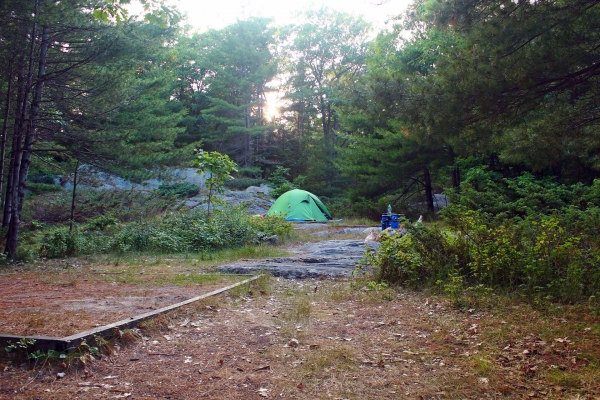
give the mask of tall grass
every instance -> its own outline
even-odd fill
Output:
[[[93,219],[93,224],[81,225],[71,232],[65,229],[57,229],[43,238],[40,248],[40,256],[51,258],[88,254],[109,253],[124,254],[142,252],[162,254],[191,253],[202,253],[210,257],[209,253],[222,249],[240,248],[249,244],[260,244],[264,238],[277,234],[283,239],[292,232],[291,224],[278,217],[260,218],[250,217],[242,207],[233,208],[226,207],[207,216],[204,211],[172,212],[134,222],[124,223],[114,223],[103,225],[104,229],[97,229],[97,221]],[[255,251],[246,247],[244,251],[249,252]]]

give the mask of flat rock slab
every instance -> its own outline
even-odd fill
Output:
[[[374,228],[376,232],[380,232],[380,227],[370,227],[366,228],[362,227],[354,228],[346,227],[348,228],[343,228],[335,230],[324,230],[310,233],[311,236],[318,237],[323,237],[339,235],[348,235],[352,234],[361,235],[368,235]]]
[[[366,249],[364,240],[329,240],[320,242],[308,244],[298,249],[301,255],[294,257],[287,257],[256,261],[241,262],[222,266],[218,268],[218,272],[241,274],[252,273],[260,271],[267,271],[274,276],[292,279],[300,279],[326,277],[345,277],[349,276],[362,258]],[[369,243],[367,248],[374,248],[379,243]]]

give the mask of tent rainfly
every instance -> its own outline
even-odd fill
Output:
[[[282,216],[289,221],[307,221],[326,222],[332,219],[331,215],[321,200],[315,195],[307,191],[298,189],[294,189],[283,194],[278,198],[268,211],[266,215],[277,215]]]

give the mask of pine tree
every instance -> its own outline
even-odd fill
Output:
[[[100,21],[89,10],[116,13],[122,12],[121,4],[113,2],[90,2],[82,0],[55,1],[37,0],[28,3],[11,1],[3,2],[0,11],[2,23],[1,38],[6,47],[0,54],[2,65],[10,65],[5,71],[6,92],[3,123],[3,143],[10,143],[10,161],[8,169],[3,219],[3,225],[7,226],[6,253],[10,259],[16,259],[21,215],[31,159],[36,153],[49,154],[67,154],[81,161],[87,161],[106,168],[127,160],[127,153],[116,153],[128,144],[154,141],[169,143],[169,134],[166,139],[157,130],[174,124],[171,113],[163,111],[163,121],[151,130],[144,132],[145,138],[135,137],[136,133],[105,129],[110,120],[128,107],[135,98],[137,76],[125,73],[118,75],[130,66],[131,53],[126,52],[134,26]],[[163,99],[160,107],[150,101],[146,103],[145,112],[150,104],[157,110],[166,104]],[[136,146],[136,152],[143,147]]]
[[[201,53],[191,68],[186,68],[185,89],[182,84],[182,93],[186,93],[191,117],[187,124],[188,130],[185,135],[196,140],[202,140],[206,148],[228,154],[243,168],[252,169],[260,155],[265,134],[270,128],[266,123],[264,112],[265,106],[265,91],[277,72],[275,58],[271,52],[274,30],[268,27],[269,19],[254,18],[238,22],[219,31],[214,30],[195,37],[195,46]]]
[[[340,126],[336,107],[341,104],[342,96],[346,85],[360,75],[365,66],[365,57],[370,27],[363,19],[324,8],[317,11],[309,11],[302,15],[301,23],[289,28],[287,50],[287,55],[289,66],[287,72],[289,76],[286,89],[286,99],[289,103],[285,111],[290,125],[297,135],[304,140],[307,149],[305,153],[310,159],[308,163],[312,167],[307,173],[307,184],[316,187],[320,193],[328,192],[331,194],[337,178],[337,170],[335,165],[337,137]]]

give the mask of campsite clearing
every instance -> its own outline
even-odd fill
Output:
[[[589,361],[599,356],[600,332],[597,319],[571,308],[559,316],[552,311],[543,313],[528,306],[516,303],[492,312],[484,308],[459,311],[442,298],[422,293],[388,290],[357,290],[348,280],[274,280],[269,287],[253,288],[243,294],[227,294],[179,309],[157,319],[142,331],[142,337],[136,342],[113,348],[113,353],[83,365],[73,361],[65,368],[57,364],[39,364],[33,368],[7,360],[0,361],[0,399],[172,398],[251,399],[278,398],[297,399],[362,398],[392,399],[403,398],[441,399],[446,398],[563,398],[597,399],[600,395],[598,366]]]
[[[57,273],[46,276],[33,273],[0,275],[0,290],[2,294],[0,301],[0,333],[21,336],[41,336],[64,337],[171,305],[217,289],[243,279],[232,275],[200,274],[188,275],[178,279],[165,279],[161,285],[124,283],[124,274],[106,272],[88,273],[71,271],[66,273]],[[152,280],[152,273],[147,273],[135,278]],[[188,278],[188,283],[184,285],[173,283]]]
[[[81,353],[70,354],[65,361],[29,363],[10,355],[0,358],[0,399],[95,399],[99,398],[244,399],[416,398],[423,399],[501,398],[600,399],[600,316],[588,307],[541,304],[534,306],[514,298],[500,296],[482,297],[469,308],[458,308],[445,297],[429,293],[392,289],[364,279],[349,278],[292,280],[273,278],[237,291],[225,293],[179,308],[143,324],[142,329],[123,334],[128,342],[115,342],[102,357],[93,360]],[[83,298],[89,297],[94,287],[86,271],[101,271],[109,285],[152,285],[145,297],[151,304],[158,291],[168,290],[172,276],[180,276],[179,286],[194,287],[192,274],[183,280],[195,267],[173,258],[168,260],[144,260],[144,275],[120,274],[119,270],[137,267],[118,263],[86,264],[71,259],[49,268],[20,274],[33,282],[22,295],[30,295],[42,289],[51,295],[72,289]],[[64,312],[46,322],[61,324],[77,323],[80,316],[75,312]],[[298,254],[300,246],[285,250]]]

